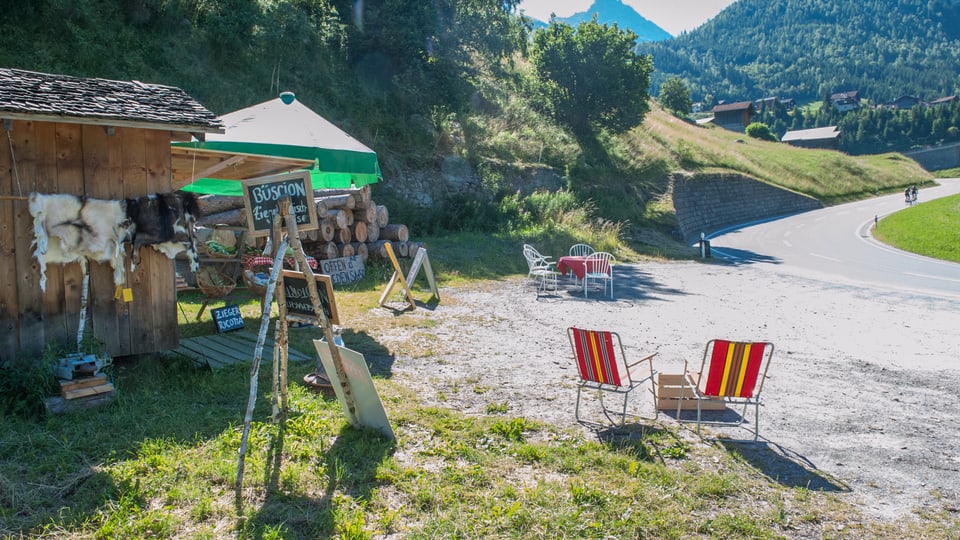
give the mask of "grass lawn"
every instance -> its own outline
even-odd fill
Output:
[[[888,216],[880,221],[874,233],[878,239],[899,249],[947,261],[960,262],[960,195],[956,195],[918,204]]]

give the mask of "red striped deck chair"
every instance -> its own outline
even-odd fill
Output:
[[[650,354],[632,363],[627,363],[622,343],[618,334],[614,332],[589,330],[571,327],[567,331],[577,365],[579,377],[575,415],[578,422],[583,422],[580,416],[580,406],[583,389],[597,389],[599,397],[601,409],[606,418],[615,425],[621,426],[625,423],[627,414],[627,403],[631,392],[649,380],[654,400],[655,419],[658,413],[656,406],[656,398],[653,385],[654,373],[652,358],[658,353]],[[604,393],[613,393],[622,397],[622,405],[617,409],[610,409],[603,402]],[[641,369],[643,362],[647,363],[646,369]]]
[[[746,412],[749,405],[754,405],[754,441],[759,437],[759,423],[758,419],[761,391],[773,353],[774,345],[769,342],[738,342],[716,339],[709,341],[705,348],[700,370],[696,372],[688,372],[686,362],[680,395],[684,395],[684,388],[691,388],[697,401],[697,433],[700,434],[700,424],[740,426],[746,423]],[[716,420],[706,421],[702,419],[701,408],[702,401],[722,399],[726,404],[743,407],[736,420]],[[678,399],[677,417],[680,421],[680,403]]]

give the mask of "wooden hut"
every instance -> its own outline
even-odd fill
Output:
[[[79,263],[48,265],[46,291],[40,291],[38,262],[33,253],[33,221],[26,200],[31,193],[64,194],[114,200],[173,191],[171,142],[223,131],[215,115],[178,88],[137,82],[80,78],[0,68],[0,120],[2,124],[0,151],[0,361],[39,355],[47,343],[61,342],[68,351],[75,347],[81,300],[82,274]],[[174,261],[151,249],[142,249],[135,271],[127,271],[127,286],[133,291],[131,300],[116,299],[113,272],[109,265],[91,262],[87,330],[103,343],[108,354],[120,356],[158,352],[178,347]]]

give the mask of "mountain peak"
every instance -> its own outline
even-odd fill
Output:
[[[620,0],[595,0],[586,12],[580,12],[564,18],[559,17],[555,20],[575,26],[582,22],[589,22],[596,13],[598,23],[611,25],[615,23],[620,29],[628,29],[638,35],[637,42],[662,41],[673,37],[667,32],[635,11],[632,7],[626,5]]]

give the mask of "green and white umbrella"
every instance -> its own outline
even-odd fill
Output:
[[[278,98],[223,115],[220,119],[225,127],[223,134],[208,134],[203,142],[172,143],[174,147],[189,148],[242,155],[271,156],[314,161],[315,165],[311,170],[311,184],[315,189],[360,187],[378,182],[382,177],[376,153],[330,122],[296,100],[293,93],[285,92]],[[199,193],[241,196],[242,190],[240,181],[215,178],[202,178],[182,188]]]

